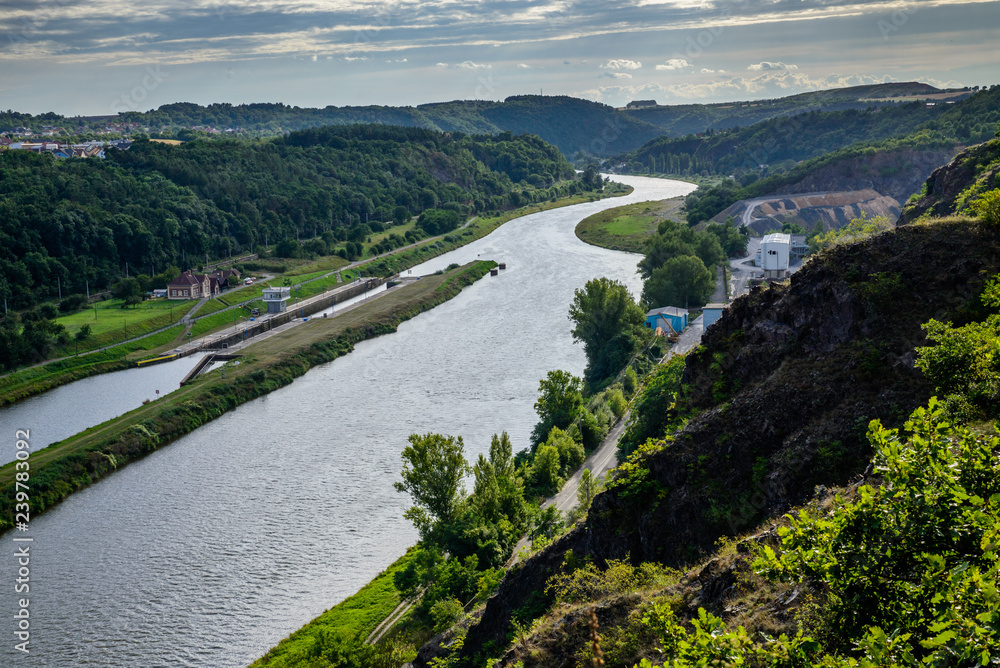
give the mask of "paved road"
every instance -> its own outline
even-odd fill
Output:
[[[585,461],[579,470],[568,479],[561,490],[543,503],[542,508],[555,504],[558,510],[564,514],[576,507],[579,484],[583,469],[588,469],[596,476],[603,479],[610,470],[617,466],[617,444],[628,422],[630,409],[612,428],[601,444]],[[686,329],[661,362],[668,360],[672,356],[685,354],[699,345],[704,331],[703,316],[698,316]],[[525,536],[515,547],[511,560],[507,563],[508,568],[517,562],[519,551],[529,543]]]
[[[750,238],[747,247],[748,255],[742,258],[732,259],[730,262],[730,270],[731,274],[729,295],[732,300],[744,294],[748,291],[747,283],[758,271],[753,262],[762,238]]]

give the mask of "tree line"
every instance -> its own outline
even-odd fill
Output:
[[[534,136],[454,136],[426,130],[385,126],[344,126],[305,131],[270,140],[194,141],[177,146],[137,140],[129,151],[109,150],[106,160],[62,160],[25,151],[0,151],[0,295],[11,309],[23,309],[58,295],[102,290],[116,283],[125,273],[155,275],[169,266],[187,267],[288,240],[297,243],[331,232],[341,240],[368,229],[391,226],[434,208],[462,215],[503,210],[547,199],[568,189],[555,186],[569,182],[578,190],[586,188],[560,153]]]

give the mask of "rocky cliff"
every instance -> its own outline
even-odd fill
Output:
[[[961,153],[950,163],[935,170],[927,180],[918,197],[907,205],[900,218],[899,224],[905,224],[924,216],[939,217],[959,213],[970,199],[970,189],[981,191],[1000,187],[1000,138],[967,149]]]
[[[858,244],[835,248],[811,260],[788,284],[759,289],[735,301],[688,358],[678,410],[692,415],[686,426],[646,458],[627,480],[623,477],[595,501],[586,523],[508,575],[464,640],[463,654],[473,666],[507,644],[513,612],[539,603],[544,584],[569,549],[602,564],[613,558],[687,565],[708,553],[718,537],[742,533],[811,496],[818,485],[841,484],[864,470],[871,454],[865,438],[868,422],[876,418],[896,426],[933,391],[914,366],[914,347],[925,343],[921,325],[932,317],[961,323],[974,317],[984,280],[1000,270],[1000,234],[965,221],[946,221],[888,232]]]

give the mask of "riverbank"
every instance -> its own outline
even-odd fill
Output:
[[[632,187],[613,184],[616,188],[600,193],[587,192],[538,203],[494,216],[473,219],[466,226],[445,235],[429,238],[371,258],[322,272],[297,286],[303,290],[294,296],[309,296],[322,290],[314,289],[339,271],[350,270],[357,274],[386,275],[403,271],[486,236],[513,219],[551,209],[631,194]],[[63,359],[0,377],[0,408],[78,380],[103,373],[129,368],[139,361],[156,356],[183,343],[184,326],[179,325],[162,332],[108,349]],[[217,314],[237,307],[228,306],[217,312],[200,308],[201,318],[195,320],[195,328],[202,317],[209,326],[196,329],[196,334],[207,336],[226,328],[232,320]],[[292,278],[308,270],[304,264],[288,272]],[[326,256],[314,263],[319,266],[330,259]]]
[[[639,253],[644,253],[646,241],[656,234],[659,223],[666,218],[684,223],[686,219],[683,211],[684,197],[675,197],[666,200],[636,203],[604,210],[582,220],[575,228],[576,237],[586,243],[608,249]]]
[[[245,349],[241,366],[229,369],[229,378],[224,378],[221,370],[199,378],[169,395],[30,455],[30,472],[28,496],[32,517],[36,517],[73,493],[209,422],[238,406],[289,384],[313,367],[349,353],[357,342],[395,331],[399,324],[457,295],[464,288],[488,273],[497,264],[481,260],[442,274],[424,278],[335,318],[315,319]],[[13,526],[15,505],[15,466],[13,462],[0,468],[0,532]]]

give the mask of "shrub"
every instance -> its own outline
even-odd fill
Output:
[[[452,598],[440,600],[431,607],[429,614],[433,623],[434,632],[439,633],[449,628],[460,618],[463,613],[463,606],[459,600]]]
[[[620,419],[627,410],[628,404],[621,389],[617,388],[611,388],[606,395],[607,404],[616,419]]]
[[[634,394],[638,386],[638,379],[635,370],[630,366],[625,369],[623,380],[623,392],[626,397],[631,398]]]
[[[86,296],[82,294],[74,294],[76,295],[71,295],[62,300],[59,305],[59,311],[65,313],[82,310],[88,306],[88,301]]]
[[[984,194],[974,201],[969,207],[969,211],[986,225],[996,227],[1000,226],[1000,188]]]

